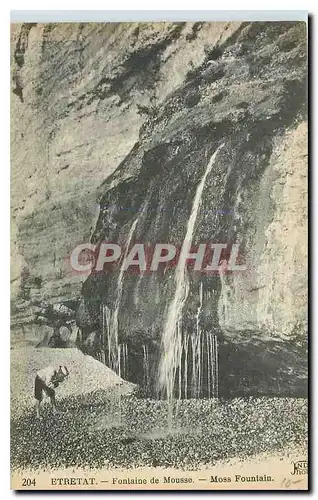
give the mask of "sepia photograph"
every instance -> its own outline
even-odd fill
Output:
[[[112,21],[47,20],[43,16],[11,19],[11,99],[11,334],[10,338],[11,438],[11,489],[22,490],[308,490],[308,113],[308,22],[306,13],[276,17],[239,16],[226,12],[210,20],[190,20],[181,14],[170,22],[165,15],[152,20]]]

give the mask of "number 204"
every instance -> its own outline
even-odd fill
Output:
[[[29,478],[23,478],[22,481],[22,486],[35,486],[36,484],[36,482],[34,478],[33,479]]]

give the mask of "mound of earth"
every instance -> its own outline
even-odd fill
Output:
[[[65,349],[38,348],[30,347],[25,347],[21,348],[16,348],[11,350],[11,415],[13,419],[34,407],[34,381],[37,371],[49,365],[66,365],[70,373],[69,377],[57,388],[56,393],[57,400],[72,396],[84,396],[99,391],[117,390],[122,394],[130,394],[136,389],[135,385],[122,379],[114,372],[109,368],[88,355],[84,355],[81,351],[75,348]]]

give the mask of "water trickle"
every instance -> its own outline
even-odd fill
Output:
[[[210,332],[206,332],[206,343],[207,365],[207,392],[208,398],[217,398],[219,393],[218,380],[218,351],[217,336]]]
[[[188,396],[188,353],[189,341],[189,337],[187,334],[184,339],[183,345],[184,353],[184,397],[187,398]]]
[[[221,144],[211,157],[203,175],[197,187],[187,228],[180,255],[179,262],[175,272],[175,293],[170,303],[168,310],[167,317],[164,327],[162,341],[162,349],[161,358],[159,366],[159,388],[165,392],[169,405],[173,399],[175,384],[177,370],[181,367],[181,360],[180,350],[184,343],[182,337],[181,328],[177,328],[182,315],[183,308],[188,296],[189,290],[186,268],[183,260],[188,253],[191,246],[196,222],[200,207],[204,188],[207,177],[211,171],[219,152],[225,145]],[[200,350],[200,339],[195,340],[192,336],[192,353],[196,353],[191,358],[197,357],[195,371],[196,369],[195,382],[192,378],[192,383],[196,385],[199,377],[197,365],[200,366],[201,360],[201,356],[197,354]]]
[[[126,379],[128,378],[128,347],[126,343],[124,343],[118,345],[118,374],[121,378]]]
[[[178,401],[188,398],[218,398],[218,351],[217,336],[212,332],[205,332],[200,330],[199,336],[196,332],[189,334],[186,331],[180,334],[181,345],[178,349],[179,361],[178,359],[177,382],[174,392]]]
[[[110,366],[111,360],[111,356],[110,333],[110,329],[111,311],[106,304],[101,304],[101,324],[102,336],[101,340],[102,356],[102,362],[106,365],[106,357],[105,353],[107,348],[108,354],[108,366]]]
[[[222,268],[219,272],[221,286],[221,290],[219,300],[218,309],[218,313],[219,321],[220,325],[225,327],[229,324],[230,320],[230,301],[229,297],[230,291],[229,287],[226,282],[225,272]]]
[[[144,344],[142,345],[143,353],[143,386],[146,392],[147,394],[149,389],[150,373],[149,354],[148,344]]]
[[[177,325],[178,331],[177,337],[179,342],[178,350],[179,356],[178,364],[179,368],[179,386],[178,399],[181,400],[182,396],[182,386],[184,374],[182,371],[182,357],[183,353],[182,336],[182,330],[181,332],[182,324],[182,320],[180,317]]]
[[[200,395],[201,381],[201,356],[202,358],[201,339],[200,316],[202,310],[203,302],[203,284],[204,283],[200,282],[199,289],[199,304],[196,317],[196,331],[191,335],[192,353],[192,393],[195,398],[198,398]]]
[[[129,231],[128,237],[126,243],[126,247],[123,259],[121,265],[117,285],[117,294],[116,298],[114,311],[111,315],[111,319],[109,327],[109,341],[108,345],[109,353],[109,367],[113,370],[118,374],[119,372],[119,363],[118,328],[118,320],[119,310],[121,302],[123,289],[124,274],[127,257],[129,250],[130,244],[138,222],[139,218],[138,216],[133,223]]]
[[[133,297],[134,305],[136,306],[138,305],[140,301],[139,292],[141,285],[141,283],[145,273],[144,272],[143,270],[142,272],[141,270],[139,279],[135,288]]]

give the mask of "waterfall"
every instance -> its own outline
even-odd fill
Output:
[[[203,284],[201,281],[199,289],[199,304],[196,317],[196,332],[191,335],[192,353],[192,393],[195,398],[198,398],[200,395],[201,381],[201,360],[202,356],[201,349],[201,336],[200,319],[200,315],[202,310],[203,300]]]
[[[109,367],[113,370],[118,374],[119,372],[119,360],[118,337],[118,318],[120,305],[122,297],[125,266],[126,261],[131,241],[136,227],[139,219],[139,217],[137,217],[130,228],[126,244],[126,247],[123,259],[122,261],[118,278],[117,289],[117,294],[115,303],[115,307],[111,318],[109,330]]]
[[[126,343],[124,343],[118,345],[118,375],[122,378],[127,379],[128,377],[128,347]]]
[[[175,384],[176,371],[179,367],[180,359],[180,346],[182,345],[181,332],[177,326],[182,314],[183,308],[189,293],[189,287],[185,265],[182,259],[188,252],[191,246],[194,230],[202,199],[202,195],[207,177],[211,171],[220,150],[223,148],[224,144],[221,144],[211,157],[203,175],[197,187],[187,228],[180,255],[179,264],[176,268],[175,275],[175,293],[169,305],[166,321],[164,327],[162,341],[162,352],[159,367],[159,388],[165,391],[168,403],[172,401]]]
[[[123,359],[123,368],[124,366],[123,378],[128,379],[128,348],[127,344],[124,344]]]
[[[140,276],[134,291],[133,301],[135,306],[139,304],[139,291],[143,277],[144,277],[144,271],[140,271]]]
[[[188,396],[188,355],[189,339],[188,335],[186,335],[183,344],[183,348],[185,353],[184,356],[184,361],[185,359],[184,366],[184,394],[186,399]]]
[[[202,365],[201,356],[201,335],[197,336],[195,333],[191,335],[192,355],[192,396],[195,398],[199,398],[200,394],[201,384],[201,369]]]
[[[218,348],[217,337],[212,331],[206,332],[200,330],[198,335],[197,332],[190,334],[179,332],[177,338],[180,343],[178,346],[178,368],[177,387],[175,388],[177,395],[177,402],[184,398],[198,398],[202,397],[209,398],[217,398],[219,393],[218,382]],[[181,328],[180,322],[176,328]]]
[[[101,343],[102,353],[102,361],[105,365],[106,364],[105,353],[106,349],[106,345],[107,345],[108,353],[108,366],[110,366],[111,360],[111,352],[110,347],[111,349],[110,338],[110,329],[111,311],[106,304],[101,304],[101,311],[102,335]],[[107,338],[107,343],[106,341]]]
[[[219,299],[218,310],[219,324],[225,327],[230,323],[230,302],[229,297],[230,291],[229,287],[226,282],[225,274],[224,269],[220,269],[219,273],[221,285],[221,291]]]
[[[143,386],[147,393],[149,389],[149,377],[150,373],[149,372],[150,368],[149,361],[149,354],[148,345],[143,344],[142,346],[143,350]]]
[[[218,382],[218,348],[217,339],[216,335],[212,334],[211,332],[206,332],[206,344],[207,366],[207,394],[208,398],[217,398],[219,393]]]
[[[179,343],[178,348],[179,358],[178,362],[179,370],[179,390],[178,399],[181,400],[182,396],[182,386],[184,373],[183,375],[182,370],[182,361],[183,349],[182,340],[183,340],[181,328],[182,328],[182,318],[179,318],[179,320],[177,326],[178,331],[177,332],[177,338]]]
[[[204,283],[200,282],[199,293],[199,304],[197,312],[196,321],[197,334],[199,335],[200,329],[199,321],[200,319],[200,314],[202,310],[203,302],[203,284]]]
[[[207,394],[208,398],[211,398],[211,380],[210,376],[212,363],[210,352],[209,343],[209,337],[210,336],[206,335],[206,345],[207,365]]]

